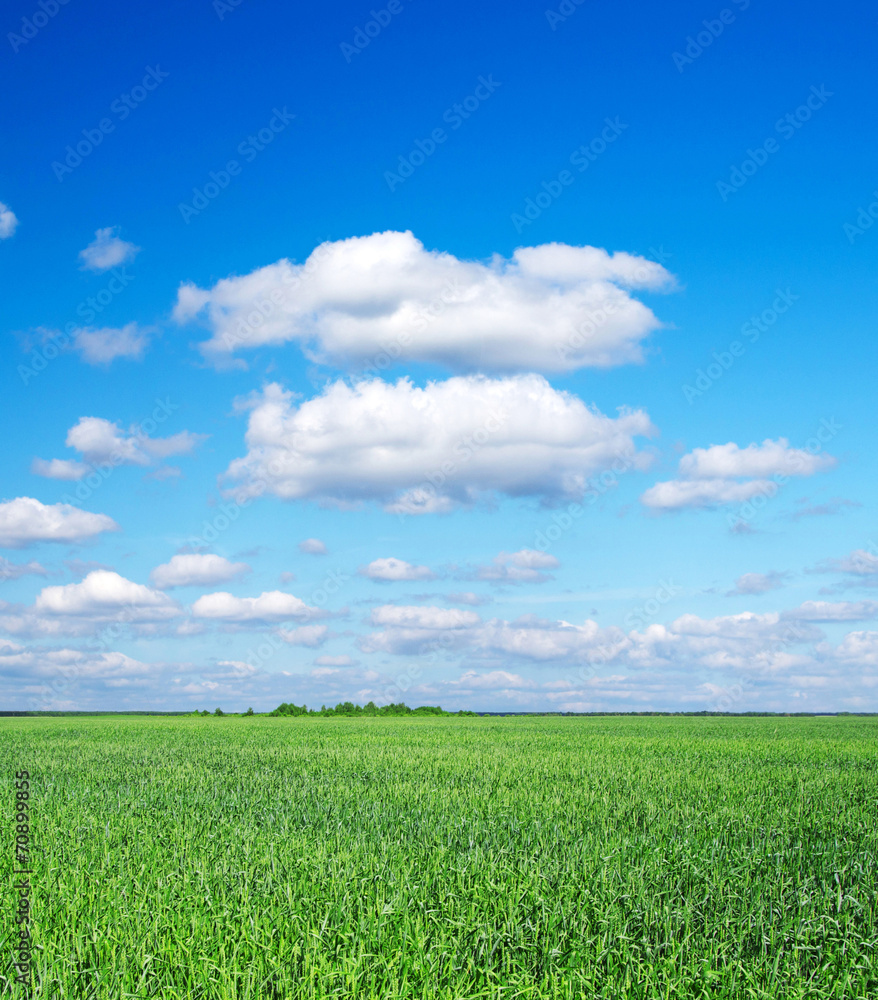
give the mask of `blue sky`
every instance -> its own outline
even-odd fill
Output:
[[[3,13],[4,156],[0,160],[0,280],[3,288],[2,389],[7,427],[0,509],[0,679],[3,708],[271,708],[279,702],[399,701],[488,710],[876,710],[878,536],[874,524],[874,271],[878,246],[874,129],[876,18],[860,4],[675,3],[670,9],[586,3],[337,5],[299,10],[263,1],[160,3],[124,12],[106,3],[12,2]]]

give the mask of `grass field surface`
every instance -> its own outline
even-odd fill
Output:
[[[34,997],[266,1000],[290,998],[659,998],[878,998],[878,718],[134,718],[3,719],[0,723],[0,758],[8,789],[8,844],[1,856],[11,885],[15,771],[30,771],[33,842]],[[5,953],[10,955],[15,911],[10,897],[0,916]],[[26,995],[9,977],[5,956],[1,996]]]

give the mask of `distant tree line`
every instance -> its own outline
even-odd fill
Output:
[[[298,706],[291,703],[283,703],[268,714],[272,716],[343,716],[347,717],[362,716],[440,716],[457,715],[476,716],[475,712],[462,711],[455,713],[447,712],[438,706],[422,706],[413,709],[402,703],[393,703],[379,707],[370,701],[363,707],[348,701],[332,707],[322,706],[319,710],[308,709],[306,705]]]
[[[423,706],[413,709],[402,703],[378,707],[371,701],[364,707],[347,702],[331,707],[323,706],[318,710],[283,702],[277,709],[267,713],[254,713],[252,707],[241,713],[227,713],[218,708],[213,712],[207,710],[183,711],[136,710],[118,711],[84,710],[42,710],[0,710],[0,718],[15,717],[174,716],[252,716],[256,715],[283,716],[307,715],[312,716],[403,716],[408,715],[435,716],[504,717],[698,717],[761,718],[806,717],[878,717],[878,712],[776,712],[748,711],[739,713],[724,711],[644,711],[549,712],[545,711],[519,712],[480,712],[464,710],[449,713],[438,706]]]

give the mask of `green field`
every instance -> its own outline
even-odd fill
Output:
[[[438,718],[434,719],[136,718],[2,719],[0,748],[9,812],[4,878],[11,884],[15,770],[30,770],[34,836],[35,997],[156,998],[529,998],[878,998],[878,718]],[[4,955],[1,996],[25,996],[9,979],[14,910],[8,892],[1,919]]]

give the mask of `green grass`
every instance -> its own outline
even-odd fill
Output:
[[[118,718],[8,719],[0,722],[0,749],[9,815],[4,878],[11,879],[13,772],[31,770],[37,854],[34,898],[36,996],[47,998],[371,998],[717,998],[878,998],[878,719],[572,718],[429,719]],[[14,914],[11,895],[5,893],[0,922],[7,976]],[[0,996],[22,995],[3,977]]]

